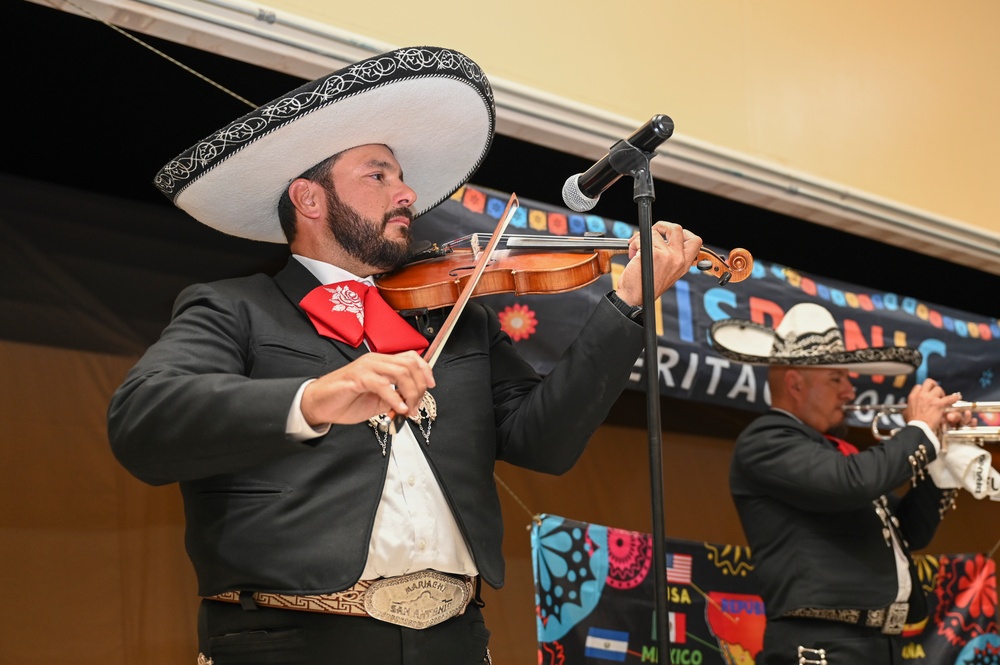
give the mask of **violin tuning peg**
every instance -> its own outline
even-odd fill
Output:
[[[696,263],[696,268],[701,271],[707,271],[712,270],[713,266],[712,262],[708,259],[702,259]]]

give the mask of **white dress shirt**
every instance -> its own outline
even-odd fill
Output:
[[[478,571],[452,512],[408,422],[393,438],[389,450],[389,463],[380,503],[377,510],[365,568],[360,579],[398,576],[411,572],[427,569],[462,575],[477,575]],[[302,441],[327,434],[331,426],[312,428],[301,413],[301,397],[308,380],[300,388],[290,409],[286,429],[289,435]],[[362,279],[335,266],[298,255],[294,255],[323,285],[348,280],[360,281],[372,285],[372,279]],[[372,454],[382,454],[373,429],[371,440]],[[335,438],[323,445],[337,445]],[[433,427],[430,436],[433,440]]]

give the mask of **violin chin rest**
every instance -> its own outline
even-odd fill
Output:
[[[427,240],[415,240],[411,246],[411,253],[404,265],[426,259],[440,256],[444,254],[444,250],[440,249],[437,244]]]

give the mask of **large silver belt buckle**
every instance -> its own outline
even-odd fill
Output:
[[[433,571],[422,571],[402,576],[377,580],[365,591],[364,602],[366,612],[374,618],[394,624],[416,629],[424,629],[463,613],[469,601],[470,591],[467,584],[449,576]]]
[[[898,635],[902,633],[908,612],[908,603],[893,603],[888,606],[884,624],[881,633],[888,635]]]

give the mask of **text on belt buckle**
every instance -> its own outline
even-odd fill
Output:
[[[898,635],[902,633],[908,613],[908,603],[891,603],[886,610],[885,622],[882,628],[882,633],[888,635]]]
[[[364,604],[366,612],[374,618],[394,624],[416,629],[424,629],[463,613],[470,599],[470,590],[467,584],[452,577],[433,571],[423,571],[402,576],[376,580],[364,593]]]

